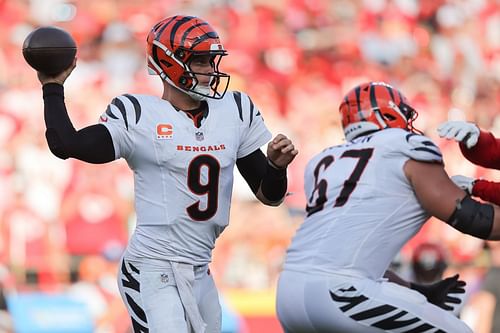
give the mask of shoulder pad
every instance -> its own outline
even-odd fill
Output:
[[[105,113],[109,118],[117,120],[121,118],[123,121],[126,129],[129,130],[129,121],[133,121],[133,124],[137,124],[141,117],[141,106],[138,100],[135,96],[129,94],[125,94],[114,98],[111,102],[107,107]]]
[[[403,147],[403,153],[412,159],[424,162],[428,162],[443,163],[442,153],[437,145],[433,143],[431,139],[423,135],[418,134],[414,133],[407,133],[404,138]]]
[[[232,94],[237,107],[239,113],[239,117],[242,122],[249,122],[249,127],[251,126],[254,119],[254,117],[260,117],[261,115],[260,111],[256,108],[253,102],[249,96],[244,93],[237,91],[233,91]]]

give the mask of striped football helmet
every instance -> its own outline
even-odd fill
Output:
[[[219,71],[219,65],[222,58],[228,54],[221,43],[217,32],[205,21],[197,17],[176,15],[165,19],[157,23],[147,36],[148,69],[151,74],[156,74],[176,88],[199,100],[207,98],[222,99],[229,85],[229,75]],[[191,62],[198,56],[209,56],[212,70],[209,74],[194,72],[191,68]],[[202,86],[197,79],[202,75],[209,76],[209,86]]]
[[[408,103],[406,98],[400,91],[388,84],[383,82],[368,82],[357,86],[347,93],[339,107],[345,137],[349,141],[363,134],[387,128],[402,128],[414,132],[420,132],[413,127],[413,121],[417,118],[418,114]]]

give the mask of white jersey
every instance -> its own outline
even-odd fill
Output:
[[[228,224],[233,182],[233,171],[236,160],[253,152],[270,140],[271,134],[266,127],[259,111],[247,95],[239,92],[229,92],[220,100],[207,100],[209,113],[198,129],[185,112],[175,110],[169,102],[155,96],[135,95],[122,95],[112,100],[107,109],[100,117],[100,123],[106,126],[112,137],[116,158],[124,158],[134,173],[135,203],[137,226],[128,250],[139,257],[186,262],[196,265],[209,263],[216,238]]]
[[[305,193],[308,200],[307,216],[294,237],[288,250],[284,268],[288,270],[327,274],[346,274],[377,279],[383,276],[391,261],[405,243],[418,232],[429,216],[419,203],[403,169],[405,162],[409,159],[427,162],[443,163],[440,150],[429,138],[400,129],[395,128],[383,130],[356,139],[346,144],[328,148],[316,156],[308,163],[305,173]]]

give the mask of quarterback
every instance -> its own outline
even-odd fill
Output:
[[[417,114],[399,90],[383,82],[370,82],[355,87],[344,98],[339,108],[346,140],[345,144],[326,148],[310,160],[306,168],[304,185],[307,202],[307,216],[291,242],[278,283],[277,298],[277,313],[285,332],[373,333],[378,332],[472,332],[469,327],[452,313],[453,303],[461,302],[451,295],[463,290],[457,276],[438,282],[433,290],[402,280],[386,269],[404,244],[417,233],[428,218],[432,215],[464,233],[483,239],[500,239],[500,208],[490,204],[479,203],[454,184],[444,170],[440,149],[428,138],[414,129],[413,122]]]
[[[259,200],[266,205],[277,206],[283,201],[287,188],[287,167],[298,152],[286,136],[279,134],[272,140],[259,109],[246,94],[236,91],[228,91],[229,75],[219,70],[219,63],[227,54],[216,31],[205,21],[197,17],[176,15],[157,22],[147,37],[148,70],[162,79],[164,91],[162,96],[124,94],[113,99],[102,114],[98,123],[76,131],[68,115],[64,101],[63,83],[76,65],[76,60],[70,68],[53,78],[38,73],[43,89],[46,138],[50,149],[59,159],[73,158],[92,163],[105,163],[120,158],[125,159],[134,175],[135,201],[137,225],[124,254],[118,276],[119,289],[130,316],[134,332],[174,332],[178,333],[221,332],[221,311],[216,288],[208,267],[216,240],[228,223],[235,165]],[[267,143],[267,157],[259,148]]]

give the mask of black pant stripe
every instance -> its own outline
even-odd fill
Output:
[[[406,320],[402,320],[398,321],[397,319],[407,314],[409,312],[405,311],[400,311],[400,312],[388,318],[386,318],[371,325],[385,330],[394,329],[400,328],[412,325],[420,321],[420,319],[416,317]]]
[[[139,281],[135,279],[129,271],[128,271],[124,260],[122,261],[121,270],[122,274],[128,279],[123,279],[121,280],[124,287],[130,288],[138,292],[140,292],[140,285]],[[140,273],[138,269],[131,264],[129,262],[130,269],[131,269],[136,273]]]
[[[384,330],[392,330],[416,324],[419,325],[406,331],[403,333],[416,333],[425,332],[435,328],[435,326],[424,322],[418,317],[414,317],[404,320],[397,320],[409,313],[407,311],[401,310],[389,317],[384,316],[397,309],[396,307],[388,304],[384,304],[350,315],[350,318],[357,321],[362,321],[375,318],[381,316],[385,317],[374,323],[369,325]],[[348,303],[340,307],[341,311],[345,312],[370,299],[364,295],[348,296],[341,296],[331,291],[329,291],[332,300],[338,303]],[[357,290],[352,286],[352,287],[339,289],[338,292],[351,292]],[[447,333],[442,330],[438,329],[435,333]],[[418,324],[421,320],[423,323]]]
[[[149,333],[149,329],[148,328],[143,326],[137,322],[137,321],[133,319],[135,318],[131,318],[133,331],[135,333]]]
[[[361,320],[369,319],[375,317],[383,315],[395,310],[396,308],[393,306],[385,304],[385,305],[378,306],[358,313],[351,315],[351,318],[358,321]]]
[[[335,294],[330,291],[330,295],[333,300],[337,302],[348,303],[340,308],[343,312],[345,312],[354,307],[367,300],[368,298],[362,295],[353,297],[339,296]]]
[[[420,333],[425,332],[429,330],[434,328],[435,327],[427,323],[423,323],[423,324],[419,326],[409,330],[402,332],[405,333]]]
[[[147,319],[146,315],[144,311],[133,299],[129,294],[125,294],[127,301],[128,304],[133,311],[136,316],[144,322],[147,323]]]

